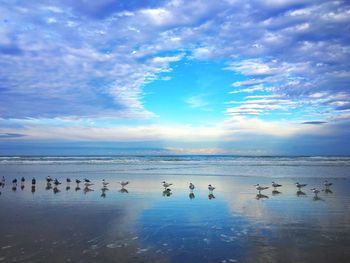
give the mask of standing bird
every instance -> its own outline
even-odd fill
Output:
[[[89,179],[85,178],[84,181],[86,183],[90,183],[91,181]]]
[[[36,179],[34,177],[32,180],[32,186],[35,186],[36,184]]]
[[[213,187],[210,183],[208,186],[208,190],[211,192],[216,188],[214,187]]]
[[[122,181],[120,182],[119,182],[122,187],[123,188],[130,183],[128,182],[130,181]]]
[[[326,188],[327,189],[332,185],[334,184],[327,181],[329,180],[325,180],[324,183],[324,185]]]
[[[273,180],[272,185],[272,187],[276,189],[277,188],[283,186],[281,184],[275,183]]]
[[[61,182],[59,182],[57,178],[54,180],[54,185],[56,185],[57,186],[61,184]]]
[[[12,184],[13,182],[13,186],[17,186],[17,179],[13,179]]]
[[[5,182],[5,178],[6,177],[2,176],[2,183],[4,186]]]
[[[172,185],[174,185],[172,183],[168,183],[164,181],[162,183],[164,188],[166,189],[167,188],[171,186]]]
[[[79,184],[81,181],[82,180],[76,179],[75,181],[78,186]]]
[[[189,187],[189,188],[192,192],[195,188],[194,184],[190,182]]]
[[[71,181],[71,179],[69,178],[66,179],[67,184],[69,184]]]
[[[302,188],[308,185],[306,184],[301,184],[298,182],[295,183],[295,184],[298,189],[300,190],[300,188]]]
[[[256,191],[257,189],[260,195],[262,193],[260,192],[267,189],[270,187],[259,186],[261,185],[257,184],[255,185],[256,189]]]
[[[107,187],[109,183],[108,181],[107,183],[105,179],[103,179],[102,182],[103,187]]]
[[[21,180],[22,185],[25,181],[25,178],[23,176],[21,179]]]
[[[49,184],[54,180],[49,176],[47,176],[46,179],[47,183]]]
[[[311,188],[313,189],[309,189],[315,194],[315,197],[317,197],[319,192],[321,191],[316,188]]]

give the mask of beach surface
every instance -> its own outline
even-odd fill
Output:
[[[0,262],[240,262],[347,262],[350,256],[350,157],[255,157],[211,156],[159,156],[41,157],[0,157],[0,178],[5,175],[6,183],[0,189]],[[48,175],[62,182],[58,187],[48,187],[45,179]],[[94,184],[87,188],[81,183],[78,188],[74,179],[90,179]],[[172,182],[171,192],[164,192],[162,181]],[[270,187],[259,194],[254,185],[258,183]],[[295,182],[308,184],[300,191],[296,188]],[[323,186],[325,179],[334,184],[328,190]],[[102,178],[109,182],[108,189],[102,190]],[[273,180],[283,186],[274,190],[271,186]],[[119,181],[131,181],[124,189],[120,187]],[[317,197],[311,190],[314,186],[321,190]],[[192,193],[187,186],[191,181],[196,187]],[[208,183],[216,188],[211,194],[208,190]],[[12,181],[15,177],[19,181],[14,189]],[[31,180],[36,177],[36,186],[32,187]],[[69,184],[65,183],[68,177],[73,181]],[[19,182],[21,177],[27,180],[23,183]]]

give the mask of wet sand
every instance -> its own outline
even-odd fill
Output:
[[[323,186],[322,178],[282,178],[277,181],[283,185],[277,193],[270,188],[258,195],[253,184],[271,185],[271,178],[263,177],[235,177],[205,176],[187,177],[127,175],[109,177],[109,190],[102,191],[101,177],[96,176],[91,180],[95,183],[88,192],[81,183],[80,189],[76,189],[76,184],[72,182],[69,186],[64,181],[56,190],[52,188],[48,189],[44,179],[48,174],[43,170],[38,176],[35,192],[31,187],[29,175],[23,189],[20,182],[16,190],[12,189],[12,179],[8,178],[6,185],[1,189],[0,202],[0,262],[346,262],[350,256],[348,248],[350,244],[350,198],[349,194],[350,180],[343,178],[331,179],[334,184],[329,191],[321,191],[316,199],[310,188]],[[174,183],[171,195],[164,194],[160,181],[164,180]],[[296,180],[309,184],[302,193],[298,192],[294,184]],[[132,182],[123,192],[117,181],[127,179]],[[187,186],[190,180],[197,186],[192,196]],[[211,197],[207,189],[209,182],[216,187]]]

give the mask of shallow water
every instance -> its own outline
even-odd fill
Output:
[[[141,169],[146,166],[156,166],[156,163],[128,164],[129,170],[118,163],[108,164],[74,163],[0,163],[1,178],[4,174],[7,180],[5,186],[0,189],[0,262],[346,262],[350,256],[350,190],[349,166],[346,162],[339,166],[335,177],[332,173],[310,176],[306,167],[303,173],[298,173],[302,166],[295,166],[293,173],[281,174],[273,168],[278,164],[266,165],[270,170],[270,175],[252,174],[218,176],[213,171],[218,170],[215,160],[209,159],[209,164],[202,160],[192,161],[191,167],[212,167],[207,174],[189,168],[186,173],[175,174],[171,172],[162,174],[160,169],[154,174]],[[85,190],[82,184],[78,190],[75,183],[66,184],[65,179],[68,175],[71,179],[89,177],[96,184]],[[273,179],[283,185],[277,193],[270,188],[257,195],[254,184],[270,185]],[[316,187],[323,188],[324,177],[334,183],[329,192],[322,190],[316,199],[309,188]],[[56,189],[47,187],[44,178],[49,175],[64,182]],[[173,182],[172,195],[163,194],[162,180]],[[22,190],[21,183],[13,190],[11,180],[23,176],[27,179]],[[296,180],[309,185],[299,194],[294,184]],[[119,180],[131,180],[126,191],[120,191]],[[110,182],[108,190],[102,192],[102,177]],[[206,186],[210,183],[215,186],[214,196],[210,196]],[[187,187],[190,181],[197,185],[192,196]],[[33,176],[37,178],[36,188],[32,189],[30,181]],[[312,164],[313,168],[321,170],[326,166]],[[171,162],[170,167],[177,165]],[[239,171],[240,166],[235,164]]]

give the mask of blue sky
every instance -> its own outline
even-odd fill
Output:
[[[230,0],[214,1],[129,1],[105,0],[95,1],[75,0],[51,1],[45,0],[27,1],[0,1],[0,154],[14,154],[69,153],[69,145],[74,145],[74,155],[89,147],[92,153],[116,153],[125,151],[178,154],[196,153],[204,154],[350,154],[350,89],[350,4],[346,1],[251,0],[245,1]]]

